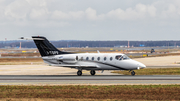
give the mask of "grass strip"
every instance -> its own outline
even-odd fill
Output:
[[[100,100],[106,99],[110,99],[127,100],[131,99],[132,100],[179,100],[180,98],[180,85],[122,85],[102,86],[83,86],[78,85],[74,86],[0,86],[0,98],[51,98],[70,99],[102,99]]]
[[[180,68],[144,68],[146,69],[134,70],[136,73],[136,75],[180,75]],[[126,75],[130,75],[132,74],[128,71],[122,70],[118,71],[114,71],[111,73],[117,73]]]
[[[124,100],[112,99],[84,99],[86,98],[82,99],[70,98],[3,98],[5,99],[1,99],[1,101],[122,101]]]

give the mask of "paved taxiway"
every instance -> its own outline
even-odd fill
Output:
[[[0,75],[0,85],[73,85],[94,85],[121,85],[128,84],[126,85],[146,84],[180,84],[180,76],[164,75],[160,76],[160,75],[155,76],[149,75],[150,76],[141,75],[133,76],[115,75],[100,75],[92,76],[86,75],[82,76],[70,75]]]

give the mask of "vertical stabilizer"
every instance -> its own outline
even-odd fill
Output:
[[[33,39],[42,57],[47,56],[58,55],[67,54],[71,54],[67,52],[63,52],[59,50],[55,47],[54,46],[54,45],[49,42],[45,37],[39,36],[32,36]]]

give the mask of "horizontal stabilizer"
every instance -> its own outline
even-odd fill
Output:
[[[18,39],[27,40],[46,40],[42,38],[29,38],[25,37],[21,37]]]

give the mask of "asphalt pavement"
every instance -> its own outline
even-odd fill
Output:
[[[139,84],[143,85],[154,84],[180,84],[180,76],[174,75],[138,75],[134,76],[126,75],[94,75],[96,76],[86,75],[81,76],[73,75],[0,75],[0,85],[125,85],[123,84],[131,85],[135,85]]]

